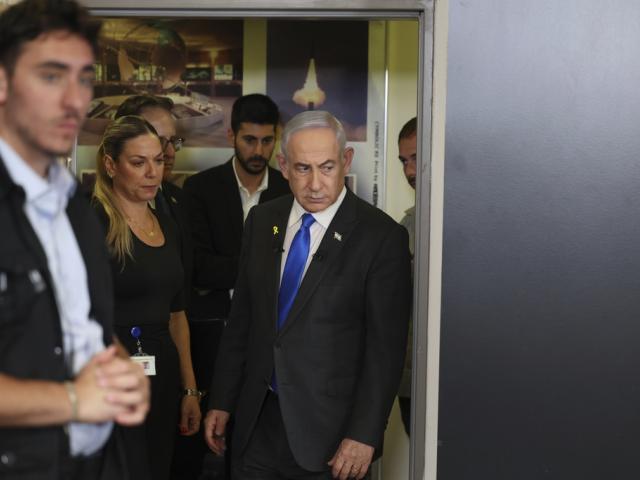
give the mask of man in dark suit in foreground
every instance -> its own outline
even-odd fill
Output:
[[[254,208],[246,221],[239,272],[231,313],[219,349],[205,429],[206,440],[212,450],[220,454],[225,449],[225,426],[231,414],[235,415],[233,472],[236,479],[254,478],[285,479],[364,478],[373,459],[381,453],[385,425],[399,384],[405,351],[410,299],[410,262],[406,230],[382,212],[347,191],[344,181],[353,157],[353,150],[345,147],[345,133],[340,123],[328,112],[308,111],[295,116],[284,129],[279,165],[294,194]]]

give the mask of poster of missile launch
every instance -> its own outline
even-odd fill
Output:
[[[348,143],[356,152],[347,184],[355,193],[376,206],[383,207],[384,177],[384,105],[384,26],[383,22],[327,20],[319,21],[269,20],[267,31],[267,93],[280,106],[283,124],[298,113],[305,110],[326,110],[335,115],[344,126]]]

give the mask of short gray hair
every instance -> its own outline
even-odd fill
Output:
[[[346,146],[346,135],[343,127],[340,121],[329,112],[316,110],[302,112],[293,117],[285,126],[283,132],[281,142],[281,153],[287,158],[287,146],[291,136],[295,133],[301,130],[311,128],[330,128],[335,134],[341,159]]]

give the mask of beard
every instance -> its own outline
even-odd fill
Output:
[[[258,155],[254,155],[250,157],[246,158],[242,157],[236,148],[235,155],[239,164],[242,168],[246,172],[251,175],[258,175],[262,174],[267,167],[268,163],[268,159],[262,156]]]

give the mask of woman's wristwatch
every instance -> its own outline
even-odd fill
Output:
[[[197,389],[187,388],[186,387],[183,391],[183,395],[186,396],[194,396],[199,398],[200,399],[204,396],[204,392]]]

